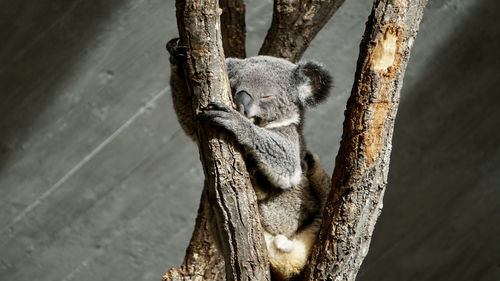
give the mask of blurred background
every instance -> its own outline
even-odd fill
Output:
[[[168,57],[164,47],[167,40],[177,35],[174,0],[64,0],[14,1],[0,0],[0,145],[0,281],[159,280],[167,268],[180,265],[193,228],[203,180],[197,149],[180,130],[171,103]],[[356,280],[489,280],[500,280],[500,19],[500,2],[491,0],[431,0],[426,10],[406,73],[394,136],[391,165],[384,209],[375,229],[371,248]],[[352,86],[359,45],[372,0],[346,1],[312,43],[303,59],[319,61],[334,74],[336,84],[328,103],[307,114],[305,131],[309,148],[319,154],[327,170],[332,170],[342,131],[343,111]],[[247,1],[247,51],[249,56],[256,54],[270,24],[272,9],[272,0]]]

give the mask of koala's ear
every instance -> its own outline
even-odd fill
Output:
[[[328,96],[333,82],[330,74],[323,68],[319,65],[311,62],[302,63],[297,66],[294,72],[294,82],[297,83],[297,87],[299,92],[299,99],[302,104],[306,106],[314,106],[324,101]]]

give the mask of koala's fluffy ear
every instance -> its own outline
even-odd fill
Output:
[[[332,83],[332,77],[326,70],[319,65],[311,62],[303,63],[298,65],[294,72],[294,82],[297,83],[297,87],[299,92],[299,101],[305,106],[314,106],[324,101],[328,97]]]

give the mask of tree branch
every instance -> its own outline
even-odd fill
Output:
[[[209,203],[208,212],[212,218],[209,225],[215,227],[215,239],[224,258],[226,280],[269,280],[269,268],[260,225],[256,200],[242,156],[229,138],[201,122],[196,124],[200,155],[204,169]],[[193,102],[194,120],[199,120],[197,116],[212,102],[230,103],[230,94],[224,59],[220,29],[218,1],[214,0],[195,1],[191,0],[176,0],[178,26],[182,46],[188,46],[186,62],[184,66],[187,83]],[[206,231],[207,220],[197,219],[197,226],[187,253],[188,254],[181,270],[171,270],[164,275],[164,280],[185,280],[183,269],[190,274],[199,275],[193,272],[202,267],[207,272],[206,266],[214,266],[221,263],[214,261],[209,264],[200,266],[195,265],[195,269],[189,267],[190,262],[197,262],[194,252],[190,255],[190,250],[195,250],[197,243],[210,239],[204,235],[198,236],[199,231]],[[202,198],[200,213],[206,213],[206,201]],[[212,261],[211,257],[204,257],[202,261]]]
[[[375,223],[381,211],[383,195],[386,187],[392,136],[403,76],[422,15],[427,0],[410,1],[404,0],[375,0],[361,45],[354,85],[345,113],[344,130],[332,181],[332,191],[326,208],[320,233],[303,276],[303,280],[354,280],[368,249]],[[217,135],[215,131],[198,124],[201,156],[207,179],[194,232],[182,268],[168,270],[163,280],[221,280],[226,278],[222,268],[225,264],[228,280],[269,280],[266,256],[260,231],[255,199],[242,159],[229,140]],[[186,75],[193,94],[193,112],[198,113],[211,101],[229,101],[226,79],[212,79],[226,77],[216,20],[217,4],[212,0],[207,0],[195,6],[191,0],[178,4],[179,29],[184,42],[189,46]],[[275,0],[273,22],[260,53],[284,58],[294,62],[298,61],[313,38],[344,1]],[[227,56],[244,57],[244,49],[236,50],[229,44],[244,37],[244,33],[232,32],[234,28],[226,28],[231,24],[223,24],[223,31],[228,37],[225,47]],[[215,246],[209,230],[215,223],[225,263]],[[238,30],[244,29],[244,14],[230,19],[240,18]],[[230,1],[220,0],[222,5],[232,10]]]
[[[274,2],[272,23],[258,55],[268,55],[283,58],[295,63],[299,61],[312,40],[344,2],[344,0],[275,0]]]
[[[222,10],[221,19],[222,38],[225,57],[246,58],[246,53],[245,49],[246,39],[245,10],[245,5],[242,0],[219,0],[219,4]]]
[[[362,42],[352,91],[345,113],[344,129],[332,180],[332,191],[329,196],[329,203],[325,210],[320,234],[311,254],[310,261],[304,274],[307,280],[354,280],[363,260],[366,256],[374,227],[382,208],[382,201],[387,181],[393,131],[404,73],[423,13],[427,0],[412,1],[404,0],[375,0]]]

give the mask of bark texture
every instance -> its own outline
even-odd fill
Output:
[[[221,21],[222,38],[225,57],[246,58],[246,53],[245,49],[246,39],[245,10],[245,5],[242,0],[219,0],[219,4],[222,10]]]
[[[344,129],[332,179],[332,191],[329,197],[329,203],[324,211],[323,221],[318,240],[313,249],[309,263],[304,273],[304,280],[354,280],[361,264],[367,253],[375,224],[382,208],[382,201],[387,181],[393,131],[404,73],[423,13],[427,0],[412,1],[406,0],[375,0],[361,44],[354,84],[345,113]]]
[[[283,58],[295,63],[299,61],[312,40],[344,2],[344,0],[274,0],[272,23],[264,42],[259,52],[259,55],[268,55]]]
[[[207,224],[214,227],[212,232],[224,259],[226,280],[269,280],[269,268],[260,225],[256,200],[241,153],[227,136],[198,121],[197,127],[200,155],[206,178],[206,192],[207,196],[203,196],[200,211],[203,215],[197,221],[197,226],[190,245],[185,262],[180,270],[172,269],[164,275],[164,280],[182,280],[194,275],[201,277],[201,271],[205,272],[202,276],[210,275],[220,264],[217,259],[210,256],[212,245],[207,232]],[[199,120],[197,117],[210,102],[230,103],[230,93],[223,52],[219,18],[220,14],[217,0],[196,1],[192,0],[177,0],[176,5],[179,32],[182,46],[188,46],[184,68],[189,91],[192,96],[194,120]],[[205,243],[206,248],[200,253],[195,251]],[[199,259],[200,254],[208,255]],[[210,221],[205,218],[208,212]],[[208,197],[209,205],[204,199]],[[220,276],[214,273],[215,277]]]

